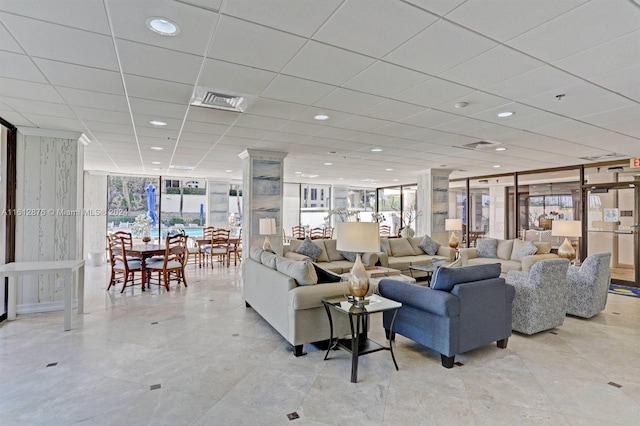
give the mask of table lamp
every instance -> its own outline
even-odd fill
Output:
[[[356,252],[356,260],[350,272],[349,281],[349,290],[352,297],[350,301],[357,305],[365,304],[365,297],[369,289],[369,277],[363,264],[361,258],[361,254],[365,252],[378,252],[380,249],[380,244],[378,223],[374,222],[338,222],[336,226],[337,239],[336,248],[340,251]]]
[[[265,235],[265,239],[262,246],[263,250],[271,250],[272,247],[268,238],[269,235],[276,235],[277,232],[276,227],[276,223],[275,218],[259,218],[259,234]]]
[[[448,245],[452,248],[456,250],[459,244],[459,240],[457,236],[455,231],[462,231],[462,219],[445,219],[445,231],[451,231],[451,233]]]
[[[552,236],[561,236],[565,237],[563,244],[558,249],[558,257],[566,258],[571,261],[576,258],[576,252],[568,238],[578,238],[582,236],[582,228],[581,221],[573,220],[567,220],[563,221],[557,220],[552,221],[552,231],[551,229]]]

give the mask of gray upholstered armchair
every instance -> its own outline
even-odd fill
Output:
[[[544,260],[535,263],[528,272],[516,271],[509,271],[505,281],[515,287],[515,298],[513,304],[513,321],[512,326],[513,330],[530,335],[562,325],[565,317],[565,303],[568,291],[567,272],[569,260],[557,258]]]
[[[610,268],[611,252],[592,254],[586,258],[580,267],[576,266],[570,266],[567,277],[569,285],[568,297],[566,301],[566,313],[585,318],[590,318],[605,309],[611,279]]]
[[[505,284],[504,278],[499,277],[501,269],[499,264],[486,264],[457,268],[439,267],[434,273],[431,283],[431,288],[389,279],[380,280],[378,291],[382,296],[404,303],[397,314],[393,329],[393,334],[397,333],[435,350],[441,353],[441,364],[447,368],[453,368],[455,355],[495,342],[501,348],[506,348],[511,331],[512,305],[514,294],[514,288]],[[383,325],[389,335],[393,313],[385,312],[383,316]]]

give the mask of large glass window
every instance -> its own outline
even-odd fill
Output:
[[[302,194],[300,214],[300,225],[305,226],[307,230],[314,228],[323,228],[325,225],[325,219],[330,209],[331,187],[327,185],[326,186],[318,185],[302,185]]]

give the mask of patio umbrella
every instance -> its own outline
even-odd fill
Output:
[[[204,217],[204,204],[202,203],[200,204],[199,217],[200,221],[200,225],[202,225]]]
[[[155,207],[156,199],[155,192],[156,188],[151,184],[149,184],[146,189],[147,197],[147,202],[148,210],[147,214],[151,219],[151,224],[152,226],[157,224],[158,218],[157,214],[155,212]]]

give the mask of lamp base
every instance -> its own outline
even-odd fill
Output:
[[[576,251],[571,244],[568,239],[566,237],[562,245],[558,248],[558,252],[557,253],[559,257],[569,259],[567,260],[572,261],[576,256]]]
[[[454,249],[457,249],[459,245],[459,240],[455,232],[452,232],[449,240],[448,243],[449,246]]]
[[[353,300],[349,299],[350,302],[356,304],[362,304],[363,301],[369,290],[369,278],[361,259],[361,254],[357,253],[355,262],[351,270],[348,283],[349,290]]]
[[[265,235],[265,239],[262,246],[263,250],[272,250],[272,247],[270,242],[267,235],[266,237]]]

